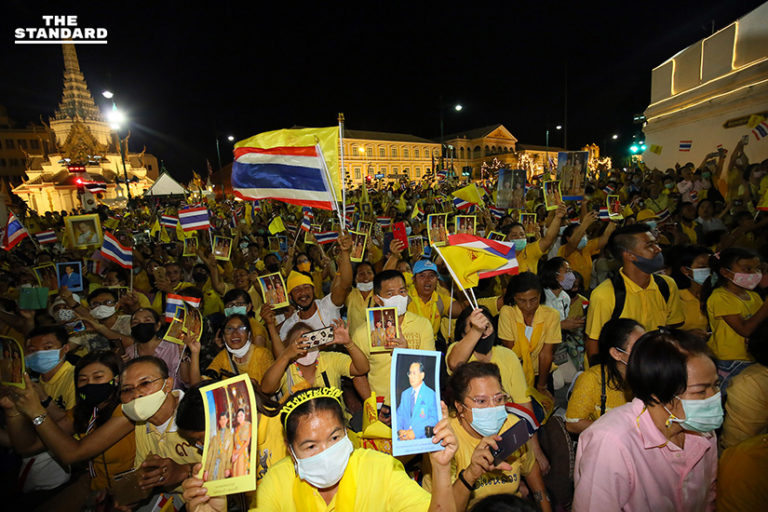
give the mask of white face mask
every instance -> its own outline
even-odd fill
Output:
[[[226,342],[225,344],[226,350],[235,357],[242,358],[246,356],[251,346],[250,337],[243,346],[237,349],[231,348]]]
[[[66,308],[62,308],[55,312],[55,318],[60,322],[69,322],[75,318],[75,314],[73,310]]]
[[[320,489],[325,489],[331,487],[340,481],[345,471],[350,457],[354,450],[353,445],[346,434],[344,438],[335,443],[334,445],[315,455],[304,459],[298,459],[293,451],[291,446],[291,451],[295,459],[295,470],[299,477],[314,487]]]
[[[373,281],[365,283],[358,282],[356,285],[357,289],[363,292],[368,292],[372,290],[373,288]]]
[[[304,366],[308,366],[314,364],[318,358],[319,354],[319,350],[313,350],[308,352],[305,356],[301,357],[296,360],[297,363]]]
[[[110,317],[115,314],[116,308],[113,306],[100,305],[90,310],[90,312],[93,317],[98,320],[102,320]]]
[[[165,382],[162,388],[156,392],[135,399],[127,403],[122,405],[122,411],[126,417],[135,422],[144,422],[156,414],[164,402],[167,394],[164,392]]]
[[[406,313],[409,300],[409,296],[403,296],[398,294],[388,298],[379,297],[385,307],[396,307],[398,316],[402,316]]]

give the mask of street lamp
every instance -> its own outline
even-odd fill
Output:
[[[119,131],[123,123],[125,123],[126,119],[125,115],[118,109],[114,97],[114,93],[108,90],[104,90],[101,95],[112,102],[112,108],[107,117],[110,123],[111,128],[115,131],[118,137],[118,141],[123,168],[128,200],[131,200],[131,196],[130,187],[128,179],[124,152],[122,142]]]
[[[218,161],[218,169],[220,170],[222,167],[220,152],[220,145],[219,138],[217,135],[216,140],[217,159]],[[236,138],[232,135],[228,135],[227,138],[228,142],[233,142]]]
[[[235,137],[231,135],[230,135],[227,137],[228,141],[233,142],[235,139]]]
[[[613,139],[611,140],[616,140],[620,137],[619,136],[618,134],[613,134],[611,138]]]

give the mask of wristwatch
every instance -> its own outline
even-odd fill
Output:
[[[32,422],[35,427],[39,426],[43,423],[47,416],[47,415],[48,414],[44,413],[39,415],[32,419]]]

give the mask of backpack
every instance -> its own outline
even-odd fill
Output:
[[[620,318],[624,308],[626,297],[626,289],[624,281],[620,273],[618,273],[610,279],[614,289],[615,305],[611,316],[611,320]],[[662,276],[655,274],[651,274],[651,276],[655,282],[665,302],[668,303],[670,295],[670,289],[668,284]]]

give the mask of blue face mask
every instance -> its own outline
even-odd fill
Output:
[[[483,408],[472,408],[472,418],[471,427],[479,434],[484,437],[495,435],[498,433],[507,418],[506,408],[502,405],[493,407]]]
[[[588,241],[588,239],[586,235],[584,235],[579,242],[577,246],[577,250],[582,250],[587,245]]]
[[[526,248],[527,244],[527,240],[526,238],[522,238],[520,239],[513,239],[512,242],[514,242],[515,252],[518,253],[522,251]]]
[[[657,222],[655,221],[646,221],[645,224],[647,224],[651,230],[656,230],[657,228]]]
[[[692,281],[702,285],[710,278],[711,274],[711,268],[698,268],[696,269],[690,269],[692,273]]]
[[[724,413],[722,408],[721,397],[721,393],[717,392],[711,397],[701,400],[696,400],[682,399],[678,397],[683,407],[685,419],[679,419],[667,410],[670,415],[668,422],[678,423],[686,430],[704,433],[714,431],[722,425]]]
[[[50,350],[44,350],[35,352],[30,354],[25,357],[25,363],[28,368],[38,373],[44,374],[50,371],[58,365],[61,360],[60,349],[52,349]]]
[[[247,306],[232,306],[230,307],[226,307],[224,310],[225,316],[228,317],[234,314],[248,315],[247,314]]]
[[[412,230],[411,226],[406,226],[405,229],[406,235],[409,236],[411,235],[412,231]]]

